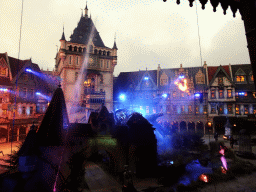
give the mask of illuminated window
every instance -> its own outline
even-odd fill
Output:
[[[219,85],[223,84],[223,77],[218,77],[218,83]]]
[[[256,114],[256,105],[253,105],[253,114]]]
[[[195,108],[195,113],[198,114],[199,114],[199,108],[198,104]]]
[[[250,76],[250,81],[252,81],[253,83],[254,79],[254,78],[252,74]]]
[[[2,111],[2,115],[5,116],[7,115],[7,109],[3,109]]]
[[[237,75],[239,76],[236,76],[236,82],[245,82],[245,76],[241,75]]]
[[[216,98],[216,94],[215,90],[211,90],[211,98],[214,99]]]
[[[218,110],[219,115],[220,114],[224,114],[224,105],[222,104],[220,104]]]
[[[188,113],[191,114],[192,114],[192,105],[189,105],[188,108]]]
[[[6,68],[2,68],[1,66],[0,71],[0,75],[6,76],[6,70],[7,72]]]
[[[240,113],[240,105],[236,105],[235,110],[236,115],[239,115]]]
[[[249,109],[248,105],[244,105],[244,114],[247,115],[249,114]]]
[[[224,98],[223,90],[219,90],[219,98]]]
[[[203,113],[206,114],[207,114],[207,105],[204,105],[203,108]]]
[[[217,104],[213,103],[211,105],[210,103],[211,110],[211,114],[216,114],[216,105]]]
[[[227,106],[228,114],[232,114],[233,112],[233,105],[232,104],[228,104]]]
[[[253,92],[253,97],[256,98],[256,92]]]
[[[227,96],[228,98],[232,98],[232,89],[228,89],[227,92]]]

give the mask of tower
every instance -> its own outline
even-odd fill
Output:
[[[85,15],[82,15],[76,28],[74,29],[69,41],[65,40],[64,29],[60,41],[61,45],[56,57],[56,71],[62,80],[62,86],[65,97],[69,115],[70,116],[70,109],[76,109],[75,112],[74,118],[70,117],[71,122],[77,121],[78,122],[83,122],[87,121],[91,111],[97,111],[101,108],[102,104],[106,106],[109,112],[113,110],[113,75],[114,69],[117,64],[117,51],[116,40],[115,38],[113,49],[105,46],[92,20],[88,15],[87,3],[85,9]]]

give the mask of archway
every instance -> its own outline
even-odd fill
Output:
[[[195,132],[195,123],[193,122],[189,122],[188,125],[188,131],[191,132]]]
[[[186,122],[185,121],[181,121],[180,124],[180,132],[186,132],[187,131]]]

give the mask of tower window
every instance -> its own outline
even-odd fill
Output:
[[[107,65],[106,68],[109,68],[109,61],[107,61]]]
[[[72,56],[70,56],[69,59],[69,64],[71,64]]]
[[[103,55],[106,55],[106,51],[103,51]]]
[[[69,46],[69,51],[72,51],[72,46]]]
[[[98,52],[98,50],[96,48],[94,51],[94,54],[97,54]]]
[[[101,49],[100,51],[99,49],[99,55],[103,54],[102,53]]]
[[[74,50],[76,53],[77,51],[77,47],[75,45]]]
[[[77,57],[77,61],[76,63],[78,66],[79,62],[79,57]]]

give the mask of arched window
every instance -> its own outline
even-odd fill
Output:
[[[98,50],[96,48],[94,51],[94,54],[97,54],[98,52]]]
[[[71,64],[72,60],[72,56],[70,56],[69,59],[69,64]]]
[[[101,49],[100,51],[99,49],[99,55],[103,54],[102,53]]]
[[[110,52],[108,50],[107,55],[108,56],[110,56]]]
[[[74,49],[75,53],[77,51],[77,47],[75,45]]]
[[[70,44],[69,49],[69,51],[72,51],[72,46]]]
[[[103,55],[106,55],[106,51],[103,51]]]
[[[82,52],[82,48],[80,46],[79,48],[79,52]]]

